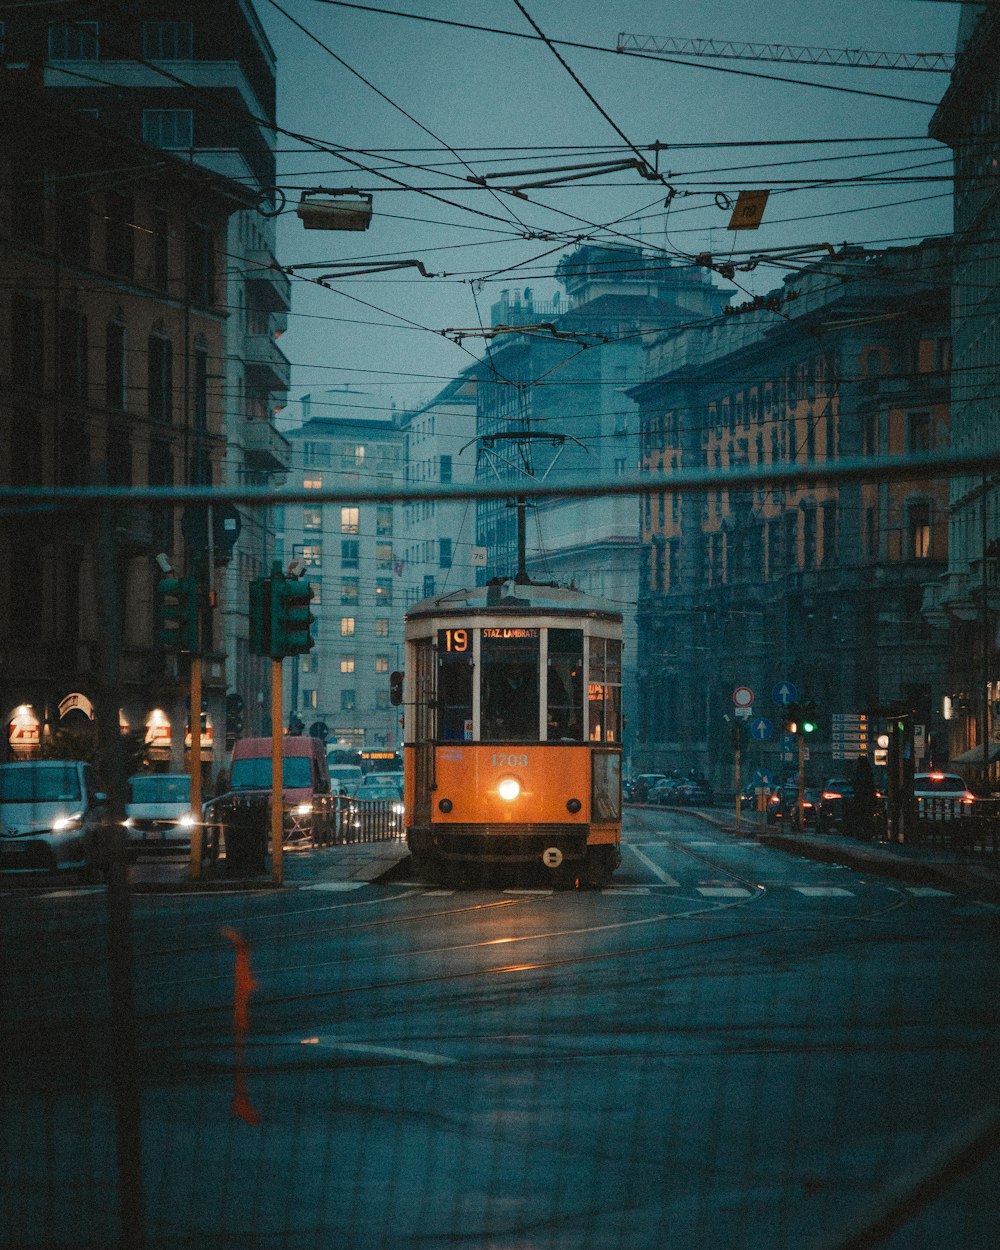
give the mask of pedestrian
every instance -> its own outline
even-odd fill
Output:
[[[878,832],[875,818],[876,790],[871,764],[867,756],[859,756],[855,764],[853,782],[853,794],[849,802],[848,823],[849,827],[857,831],[857,836],[865,840],[874,838]]]

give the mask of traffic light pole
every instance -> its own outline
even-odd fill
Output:
[[[271,702],[272,778],[271,830],[272,881],[275,886],[283,885],[283,821],[284,811],[282,705],[283,701],[282,670],[282,660],[278,658],[271,661]]]
[[[798,760],[798,788],[796,830],[803,833],[805,826],[804,814],[805,800],[805,734],[800,723],[797,738]]]

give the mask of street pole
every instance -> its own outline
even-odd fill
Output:
[[[734,755],[735,763],[734,767],[736,795],[735,804],[735,821],[737,833],[740,829],[741,815],[741,787],[740,783],[741,771],[741,728],[737,723],[736,730],[736,742]]]
[[[283,825],[284,803],[283,768],[282,659],[271,659],[271,684],[272,706],[271,710],[272,756],[271,852],[272,858],[272,881],[275,886],[283,885]]]
[[[805,735],[799,723],[797,736],[798,754],[798,790],[796,827],[798,832],[803,832],[805,827],[804,816],[805,792]]]
[[[194,818],[190,847],[189,873],[191,880],[199,880],[201,875],[203,829],[201,823],[202,801],[201,752],[202,661],[199,638],[199,652],[191,655],[190,703],[189,720],[191,731],[190,766],[190,785],[191,807]],[[199,606],[199,633],[200,629],[200,610]]]

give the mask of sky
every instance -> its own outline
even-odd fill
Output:
[[[614,53],[619,33],[910,53],[954,51],[959,5],[932,0],[760,0],[742,7],[711,0],[499,0],[369,0],[376,13],[320,0],[253,0],[277,55],[279,125],[335,151],[278,135],[278,183],[289,199],[278,221],[278,261],[293,266],[352,261],[419,260],[432,278],[411,269],[331,281],[331,291],[309,280],[325,270],[305,270],[293,281],[293,311],[280,345],[293,363],[291,401],[278,421],[286,430],[299,424],[301,394],[348,386],[374,414],[424,404],[482,353],[482,338],[466,338],[460,347],[441,331],[490,325],[490,307],[505,287],[549,300],[556,291],[555,264],[580,241],[639,243],[683,263],[706,249],[718,260],[743,252],[818,244],[901,245],[951,229],[951,163],[947,149],[927,138],[928,123],[949,79],[942,73],[838,68],[765,61],[651,60]],[[658,156],[663,182],[645,180],[633,169],[527,193],[527,200],[471,184],[468,176],[635,157],[656,160],[645,144],[669,144]],[[300,188],[356,186],[373,193],[373,223],[364,233],[305,231],[294,212]],[[731,204],[740,189],[770,188],[763,225],[753,233],[728,231]],[[789,268],[769,261],[738,275],[738,301],[780,285]],[[534,35],[600,46],[598,51],[417,20],[416,15]],[[315,414],[338,412],[336,396]],[[841,185],[863,175],[867,185]]]

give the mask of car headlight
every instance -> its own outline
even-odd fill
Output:
[[[123,823],[126,828],[130,829],[134,827],[134,818],[130,816],[125,819]]]
[[[311,802],[304,802],[299,804],[293,809],[295,814],[301,816],[310,814],[313,809]]]
[[[392,807],[393,812],[398,815],[402,815],[405,810],[404,804],[400,802],[395,802]]]
[[[189,828],[194,826],[196,823],[196,819],[193,813],[186,813],[180,817],[177,823],[182,826]]]
[[[521,787],[519,782],[514,778],[509,777],[502,779],[498,786],[498,792],[501,798],[507,801],[512,801],[517,798],[520,793]]]
[[[58,818],[54,821],[52,827],[54,832],[62,832],[78,828],[82,825],[83,816],[83,812],[78,812],[71,815]]]

